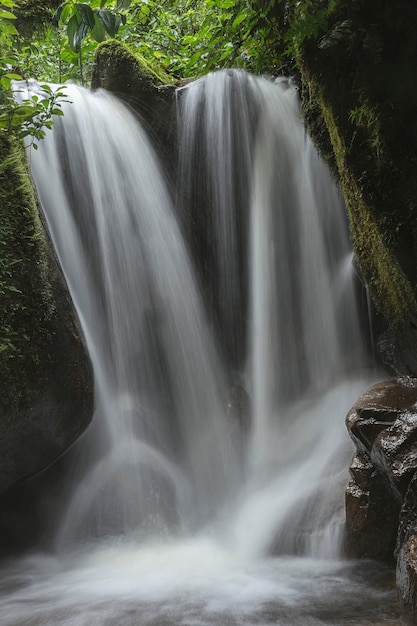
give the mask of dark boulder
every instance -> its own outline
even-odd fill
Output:
[[[349,413],[346,420],[349,433],[357,449],[350,468],[351,478],[346,491],[346,550],[348,555],[357,558],[371,558],[390,562],[396,559],[397,567],[397,585],[403,605],[415,615],[417,614],[417,383],[413,378],[401,378],[375,384],[363,394]]]
[[[24,151],[17,140],[10,136],[0,140],[0,149],[2,165],[0,172],[0,193],[2,200],[0,211],[0,250],[2,262],[0,266],[0,282],[2,294],[2,307],[0,316],[0,494],[16,483],[42,470],[68,449],[86,428],[91,420],[93,408],[93,375],[78,321],[61,271],[38,212],[36,201],[27,169]]]

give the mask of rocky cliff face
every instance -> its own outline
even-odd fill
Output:
[[[409,378],[385,381],[375,384],[362,395],[347,416],[346,421],[349,433],[357,449],[350,467],[351,478],[346,491],[346,552],[354,558],[369,558],[396,563],[397,573],[397,586],[404,604],[416,614],[417,607],[417,381]]]
[[[39,215],[31,182],[26,166],[25,151],[13,137],[0,139],[0,193],[2,200],[0,208],[0,285],[2,301],[0,322],[0,494],[16,483],[42,470],[56,459],[79,437],[91,421],[93,406],[93,386],[92,371],[76,315],[61,272]]]
[[[417,105],[417,93],[412,79],[417,69],[417,46],[415,34],[415,6],[405,0],[395,4],[364,0],[330,2],[321,0],[307,9],[316,28],[295,37],[293,47],[300,78],[304,115],[314,140],[340,181],[348,210],[353,247],[363,276],[378,309],[383,315],[389,328],[384,340],[384,359],[396,373],[415,376],[417,372],[417,332],[416,269],[417,251],[415,231],[417,203],[417,190],[415,173],[417,162],[417,123],[413,112]],[[296,5],[305,3],[289,2],[290,7],[297,13]],[[300,29],[304,22],[298,15]]]

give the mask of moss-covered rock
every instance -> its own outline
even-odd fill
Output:
[[[125,45],[115,40],[108,40],[99,45],[96,52],[91,85],[93,89],[103,88],[117,95],[131,105],[133,109],[139,113],[146,124],[156,143],[161,147],[161,151],[170,157],[171,151],[174,118],[173,113],[173,101],[175,90],[172,78],[164,72],[151,64],[140,55],[136,53]]]
[[[84,346],[76,316],[62,275],[39,216],[31,182],[27,169],[25,152],[16,138],[0,136],[0,289],[2,302],[0,320],[0,493],[16,482],[41,470],[66,450],[86,428],[92,416],[93,400],[91,365]]]
[[[317,31],[314,36],[302,38],[293,48],[302,82],[303,110],[311,133],[322,154],[339,177],[349,213],[352,241],[362,273],[377,307],[393,329],[392,339],[396,362],[391,364],[398,372],[415,374],[417,370],[417,302],[416,297],[417,275],[417,240],[416,236],[417,212],[417,122],[415,116],[417,96],[413,78],[417,71],[417,40],[415,36],[415,7],[408,0],[402,0],[394,5],[373,0],[321,0],[309,8],[312,15],[324,10],[326,14],[326,28]]]

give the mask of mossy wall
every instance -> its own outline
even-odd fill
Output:
[[[414,3],[404,0],[396,3],[380,2],[373,0],[333,0],[314,3],[311,12],[327,9],[326,29],[294,46],[296,65],[301,75],[303,110],[310,132],[324,157],[339,177],[349,213],[352,243],[365,280],[376,305],[389,324],[393,334],[394,369],[402,373],[417,375],[417,302],[416,297],[417,275],[417,90],[414,82],[417,71],[417,38],[415,34],[416,10]]]
[[[68,448],[87,426],[92,416],[93,402],[92,371],[73,307],[62,275],[40,218],[30,177],[27,168],[27,156],[24,149],[13,135],[0,137],[0,290],[2,301],[0,318],[0,493],[16,482],[42,469]]]

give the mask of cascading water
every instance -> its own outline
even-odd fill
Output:
[[[363,358],[351,274],[346,268],[350,254],[342,205],[336,188],[306,135],[298,111],[296,88],[288,81],[273,82],[237,72],[220,72],[200,79],[178,93],[179,184],[176,193],[176,212],[183,221],[179,228],[156,158],[137,120],[117,99],[101,91],[94,93],[69,85],[65,114],[31,157],[32,172],[50,232],[80,318],[95,373],[96,408],[92,426],[76,447],[77,466],[61,498],[64,513],[57,524],[53,556],[35,555],[6,565],[0,576],[0,606],[4,625],[27,624],[219,625],[278,624],[282,626],[396,623],[394,596],[376,583],[383,570],[340,562],[338,529],[350,449],[344,427],[344,415],[368,382],[361,372]],[[250,429],[246,423],[250,398]]]
[[[186,521],[212,509],[220,496],[230,494],[236,454],[227,421],[221,418],[225,392],[222,370],[212,347],[187,256],[155,158],[141,128],[116,99],[104,93],[89,93],[75,86],[67,86],[67,94],[72,104],[66,108],[64,124],[57,126],[53,137],[39,147],[39,158],[32,157],[32,170],[47,223],[81,321],[94,368],[97,406],[92,432],[87,435],[85,468],[79,468],[80,484],[74,486],[61,535],[63,541],[75,532],[77,541],[91,535],[123,534],[157,517]]]

